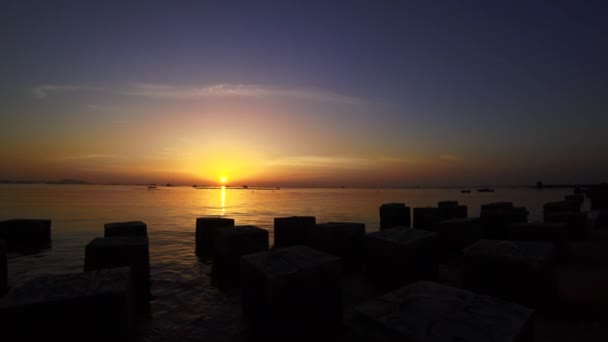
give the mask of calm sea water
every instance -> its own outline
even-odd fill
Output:
[[[134,186],[64,185],[5,185],[0,185],[0,220],[15,218],[47,218],[52,220],[52,247],[33,255],[9,254],[9,282],[12,287],[39,275],[82,271],[84,262],[84,247],[93,237],[103,236],[103,224],[109,222],[141,220],[147,223],[150,241],[151,274],[153,295],[151,321],[143,339],[176,338],[187,339],[189,332],[194,336],[203,336],[222,341],[238,331],[233,325],[238,323],[234,308],[239,306],[232,299],[214,288],[208,276],[209,266],[199,261],[194,254],[194,231],[196,217],[211,215],[221,215],[235,219],[237,225],[255,225],[269,230],[272,239],[273,217],[297,215],[312,215],[317,217],[317,222],[338,221],[365,222],[368,233],[378,230],[379,221],[378,206],[387,202],[404,202],[411,207],[434,206],[441,200],[456,200],[469,207],[469,216],[478,216],[481,204],[499,201],[513,201],[516,205],[527,207],[530,212],[530,221],[542,220],[542,207],[545,202],[562,199],[571,189],[552,189],[539,191],[534,189],[498,189],[492,193],[478,193],[462,194],[459,189],[287,189],[275,190],[213,189],[196,190],[190,187],[160,187],[155,191],[148,191],[146,187]]]

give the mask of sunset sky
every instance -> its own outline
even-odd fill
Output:
[[[528,185],[540,180],[551,183],[607,181],[608,165],[608,9],[603,1],[401,1],[145,1],[124,3],[120,1],[3,1],[0,10],[0,180],[50,180],[71,178],[103,183],[160,183],[217,185],[223,176],[232,185],[313,186],[375,186]]]

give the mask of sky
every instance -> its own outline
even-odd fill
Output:
[[[17,180],[79,179],[97,183],[128,184],[159,183],[217,185],[224,176],[230,185],[304,186],[446,186],[531,185],[537,183],[588,183],[606,181],[608,172],[608,43],[608,5],[600,1],[108,1],[0,1],[0,179]]]

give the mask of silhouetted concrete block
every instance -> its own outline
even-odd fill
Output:
[[[580,212],[580,206],[577,202],[571,201],[558,201],[554,202],[549,202],[544,204],[543,209],[543,215],[545,221],[549,215],[556,214],[572,212]]]
[[[328,222],[330,223],[318,224],[309,228],[309,236],[308,245],[313,248],[339,257],[342,262],[343,268],[353,269],[361,266],[363,259],[365,244],[365,224],[361,223],[341,222]]]
[[[593,210],[588,213],[588,217],[589,225],[592,229],[603,229],[608,228],[608,210]]]
[[[128,341],[133,339],[134,323],[130,271],[127,267],[82,273],[48,276],[34,279],[13,290],[0,300],[0,322],[2,322],[2,334],[11,341]]]
[[[458,201],[454,201],[449,200],[445,201],[439,201],[438,203],[438,207],[440,208],[445,207],[449,207],[458,206]]]
[[[294,216],[290,217],[274,218],[274,246],[279,247],[284,247],[296,245],[302,245],[306,244],[308,231],[309,227],[316,224],[316,218],[313,216]]]
[[[507,229],[507,240],[535,241],[544,242],[549,242],[555,245],[558,258],[562,261],[567,259],[569,253],[568,248],[568,235],[567,231],[568,227],[565,223],[535,222],[531,223],[510,225]]]
[[[51,220],[27,219],[13,219],[0,222],[0,238],[6,242],[9,249],[18,249],[24,247],[33,247],[35,248],[47,246],[51,240]]]
[[[557,275],[555,257],[555,248],[553,244],[549,243],[522,241],[481,240],[463,250],[462,279],[464,287],[479,293],[495,296],[499,298],[529,305],[538,305],[554,301],[557,296]]]
[[[445,205],[438,207],[440,221],[448,220],[457,219],[467,218],[468,214],[468,210],[467,206],[461,205]]]
[[[575,202],[579,205],[579,209],[580,211],[580,206],[583,204],[584,200],[584,195],[582,194],[573,194],[571,195],[567,195],[563,198],[567,201]]]
[[[590,201],[591,210],[604,210],[608,209],[608,184],[603,184],[594,186],[587,190],[586,194]]]
[[[479,218],[459,218],[457,219],[447,220],[439,222],[426,229],[434,232],[438,234],[439,243],[441,254],[448,255],[460,254],[461,250],[482,238],[483,234],[483,228]]]
[[[522,223],[526,223],[528,218],[529,213],[525,207],[514,207],[511,202],[495,202],[497,203],[486,204],[481,206],[480,219],[483,226],[485,237],[505,239],[507,234],[506,229],[509,225]]]
[[[399,341],[418,342],[441,341],[480,341],[527,342],[532,341],[534,332],[533,315],[534,311],[526,307],[470,292],[465,290],[426,281],[419,281],[357,306],[354,311],[354,328],[363,340],[376,341]]]
[[[88,271],[129,266],[132,272],[132,278],[136,304],[145,311],[147,307],[150,296],[149,248],[148,237],[107,237],[105,238],[95,238],[86,246],[84,271]]]
[[[410,207],[407,206],[403,203],[386,203],[379,206],[380,220],[380,228],[382,229],[396,227],[410,227],[411,225]]]
[[[214,240],[215,240],[217,231],[223,228],[230,227],[234,227],[235,225],[234,219],[219,217],[202,217],[196,219],[196,253],[200,255],[213,255],[214,251]]]
[[[214,273],[219,276],[228,276],[226,277],[238,276],[239,272],[239,264],[241,256],[259,252],[268,251],[269,247],[269,234],[267,230],[255,226],[247,225],[242,226],[238,226],[228,229],[223,229],[217,230],[214,245],[215,250],[214,263]]]
[[[418,208],[413,208],[413,227],[418,229],[422,229],[427,228],[440,221],[441,219],[440,215],[439,208],[431,207],[422,207]]]
[[[104,226],[104,237],[123,236],[134,236],[147,237],[147,226],[144,222],[140,221],[127,221],[129,222],[124,222],[106,223]]]
[[[401,228],[392,228],[368,234],[365,239],[365,272],[368,278],[389,288],[395,288],[416,280],[424,279],[433,280],[437,279],[438,263],[438,257],[437,234],[425,230]]]
[[[566,213],[560,213],[552,214],[547,216],[546,221],[552,223],[562,223],[566,224],[567,228],[567,235],[570,240],[580,241],[586,239],[588,235],[589,226],[587,213],[577,212],[568,212]]]
[[[7,291],[8,287],[8,283],[7,262],[7,247],[5,242],[1,240],[0,241],[0,295],[2,295]]]
[[[244,316],[253,323],[254,329],[258,334],[274,338],[289,338],[313,335],[339,328],[342,323],[341,268],[339,258],[304,246],[292,246],[271,251],[246,255],[241,258],[241,279],[246,286],[242,286],[242,303]]]

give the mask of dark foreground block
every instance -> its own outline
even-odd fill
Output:
[[[560,213],[548,215],[546,218],[546,221],[552,223],[562,223],[566,224],[567,236],[570,240],[578,241],[586,239],[588,235],[588,228],[589,226],[587,213],[579,212],[570,212],[568,213]]]
[[[386,203],[379,206],[380,220],[380,228],[382,229],[396,227],[410,227],[411,225],[410,207],[407,206],[403,203]]]
[[[34,279],[19,287],[14,289],[5,297],[0,300],[0,322],[2,322],[2,335],[11,341],[127,341],[133,338],[134,323],[130,271],[128,267],[72,274],[48,276]]]
[[[569,254],[567,228],[568,230],[567,224],[563,223],[532,222],[534,223],[518,224],[509,226],[507,233],[507,240],[535,241],[542,242],[549,242],[555,244],[558,259],[562,260],[566,260]]]
[[[341,270],[339,258],[304,246],[294,246],[265,252],[243,256],[241,260],[241,279],[246,286],[242,286],[242,306],[245,317],[252,323],[257,334],[274,338],[291,338],[312,335],[334,330],[342,325]]]
[[[354,312],[354,329],[359,332],[366,341],[399,341],[418,342],[441,341],[463,341],[524,342],[533,341],[533,310],[516,304],[506,302],[460,289],[425,281],[420,281],[357,306]]]
[[[440,221],[450,220],[455,219],[460,219],[467,218],[468,214],[468,210],[467,206],[461,205],[452,205],[448,206],[444,205],[438,207]]]
[[[514,207],[511,202],[495,202],[497,203],[486,204],[481,206],[480,219],[483,226],[485,237],[503,239],[507,239],[507,233],[506,228],[513,224],[527,223],[529,213],[525,207]]]
[[[445,207],[449,207],[458,206],[458,201],[446,200],[448,201],[439,201],[438,203],[438,207],[440,208]]]
[[[555,257],[555,247],[550,243],[519,241],[480,240],[463,251],[463,259],[462,278],[464,287],[473,291],[524,304],[535,306],[553,302],[557,296],[557,275]]]
[[[438,234],[438,237],[440,249],[442,255],[455,255],[460,254],[462,249],[481,239],[483,235],[483,228],[479,218],[460,218],[458,219],[446,220],[435,224],[427,229]]]
[[[545,222],[548,216],[555,214],[574,212],[580,212],[580,203],[573,201],[568,201],[564,200],[564,201],[549,202],[544,204],[543,209],[543,215]]]
[[[216,231],[216,238],[214,244],[215,251],[214,262],[214,273],[217,275],[233,277],[234,276],[238,277],[239,271],[240,258],[245,255],[269,250],[269,234],[267,230],[254,226],[248,226],[238,226],[228,229],[223,229]]]
[[[586,194],[590,201],[590,210],[604,210],[608,209],[608,184],[604,183],[591,187],[586,193]]]
[[[89,243],[86,247],[84,271],[89,271],[112,268],[130,266],[132,273],[132,278],[135,300],[138,307],[144,309],[147,307],[150,296],[149,248],[148,238],[144,237],[109,237],[105,238],[96,238]]]
[[[106,223],[104,226],[104,237],[123,236],[134,236],[147,237],[147,226],[144,222],[140,221],[130,221],[126,222]]]
[[[49,244],[51,240],[51,220],[27,219],[13,219],[0,222],[0,239],[5,241],[7,244],[9,249],[17,249],[25,247],[43,247]]]
[[[4,241],[0,240],[0,296],[2,295],[7,291],[8,287],[7,261],[7,249],[6,244]]]
[[[427,228],[440,221],[441,219],[440,215],[439,208],[431,207],[422,207],[418,208],[413,208],[413,227],[418,229],[422,229]]]
[[[309,227],[316,224],[316,218],[313,216],[294,216],[288,217],[274,218],[274,247],[286,247],[296,245],[302,245],[306,244],[308,231]]]
[[[400,228],[392,228],[368,234],[365,239],[365,273],[368,278],[390,289],[401,286],[413,281],[422,279],[433,280],[437,279],[438,262],[437,234],[424,230]]]
[[[234,227],[235,224],[234,219],[219,217],[202,217],[196,219],[196,253],[199,255],[206,255],[211,256],[214,252],[214,240],[215,240],[217,231],[225,227]]]
[[[361,223],[339,222],[330,222],[328,223],[320,224],[310,227],[308,245],[313,248],[336,256],[341,259],[343,267],[352,268],[359,268],[362,264],[365,245],[365,224]]]

